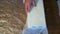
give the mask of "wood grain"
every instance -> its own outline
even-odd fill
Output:
[[[48,28],[49,34],[60,34],[60,19],[59,15],[58,11],[59,13],[58,8],[56,1],[57,0],[44,0],[45,12],[46,16],[46,20]]]

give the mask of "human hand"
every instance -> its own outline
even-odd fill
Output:
[[[33,8],[35,5],[36,7],[35,2],[34,0],[26,0],[25,3],[25,8],[26,14],[30,12],[31,6],[30,8],[31,4],[29,3],[32,3]]]
[[[25,3],[25,8],[26,14],[30,12],[30,4],[29,3]]]

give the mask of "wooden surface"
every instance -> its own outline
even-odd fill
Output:
[[[60,17],[58,13],[58,9],[57,5],[56,0],[44,0],[44,4],[46,17],[46,20],[48,28],[49,34],[60,34]]]

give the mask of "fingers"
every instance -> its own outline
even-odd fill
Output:
[[[32,6],[36,6],[35,3],[35,1],[33,0],[31,0],[31,2],[27,0],[27,2],[25,4],[25,8],[26,14],[30,12],[30,3],[32,3]]]
[[[27,8],[28,12],[30,12],[30,5],[29,3]]]
[[[25,7],[26,14],[30,12],[30,5],[31,4],[27,3],[26,2]]]

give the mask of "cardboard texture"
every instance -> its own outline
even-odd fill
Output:
[[[22,30],[26,21],[26,15],[23,3],[22,4],[22,0],[0,0],[0,34],[21,34],[21,30]]]

